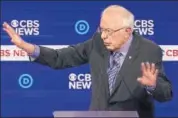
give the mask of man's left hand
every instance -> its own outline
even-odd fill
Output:
[[[156,69],[155,64],[151,63],[153,64],[151,64],[147,62],[148,63],[142,63],[141,66],[142,73],[142,77],[140,77],[137,79],[141,84],[145,86],[156,87],[156,81],[158,73],[158,69]]]

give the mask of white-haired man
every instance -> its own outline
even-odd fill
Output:
[[[138,111],[139,116],[145,118],[154,118],[154,112],[153,101],[154,99],[161,102],[171,100],[172,96],[172,90],[171,85],[164,72],[162,62],[162,51],[159,46],[149,40],[142,37],[135,33],[133,29],[134,25],[134,15],[129,11],[123,7],[116,5],[111,5],[104,10],[101,15],[100,27],[90,40],[65,48],[56,50],[32,44],[25,42],[22,38],[18,36],[12,28],[6,23],[3,24],[4,30],[8,33],[11,38],[11,41],[20,48],[24,50],[31,55],[30,57],[33,61],[50,67],[56,69],[60,69],[77,66],[82,64],[89,63],[91,67],[92,83],[92,94],[90,110],[100,110],[123,111]]]

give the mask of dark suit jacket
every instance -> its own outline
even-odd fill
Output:
[[[142,37],[135,33],[133,33],[133,40],[130,47],[117,78],[113,94],[111,95],[109,94],[107,70],[109,57],[109,51],[104,47],[103,42],[99,33],[95,33],[91,39],[85,42],[71,46],[67,48],[59,49],[55,50],[40,46],[40,56],[34,61],[41,64],[46,65],[52,68],[56,69],[60,69],[77,66],[82,64],[89,63],[91,68],[92,82],[92,93],[90,110],[115,110],[113,111],[122,110],[128,111],[131,110],[138,111],[140,117],[147,118],[154,118],[154,110],[153,99],[162,102],[170,100],[172,97],[172,89],[170,83],[166,77],[163,69],[162,60],[162,52],[161,48],[154,43]],[[159,74],[157,80],[157,85],[155,91],[150,96],[146,91],[145,86],[141,85],[136,79],[142,75],[140,65],[141,67],[141,62],[146,62],[155,63],[157,68],[159,69]],[[133,57],[129,60],[129,56]]]

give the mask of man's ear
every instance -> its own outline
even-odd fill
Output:
[[[126,32],[130,34],[131,32],[132,34],[132,29],[130,28],[126,28]]]

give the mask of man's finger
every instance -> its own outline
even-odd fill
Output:
[[[16,37],[20,37],[19,36],[11,26],[9,26],[6,22],[2,25],[4,26],[3,30],[5,30],[8,34],[12,40],[13,42],[13,39],[18,38]]]
[[[145,78],[138,78],[137,81],[141,83],[143,85],[149,85],[149,80]]]
[[[155,77],[156,75],[156,79],[157,78],[159,71],[160,70],[156,69],[154,75]]]
[[[7,23],[5,21],[4,26],[11,34],[11,35],[15,35],[16,33],[14,29]]]
[[[151,65],[151,73],[154,74],[156,70],[155,65],[153,62]]]
[[[142,74],[145,75],[146,73],[146,67],[144,62],[142,62],[141,65]]]
[[[7,29],[5,28],[2,29],[7,32],[7,33],[10,37],[12,40],[13,36],[12,33]]]
[[[3,24],[4,29],[5,28],[7,28],[7,23],[5,21]]]
[[[5,21],[3,24],[3,30],[7,32],[10,37],[12,38],[13,34],[11,32],[8,27],[8,25]]]
[[[5,28],[8,29],[8,25],[5,21],[3,24],[4,29]]]
[[[149,72],[151,71],[151,67],[149,62],[146,62],[145,66],[146,64],[146,71]]]

